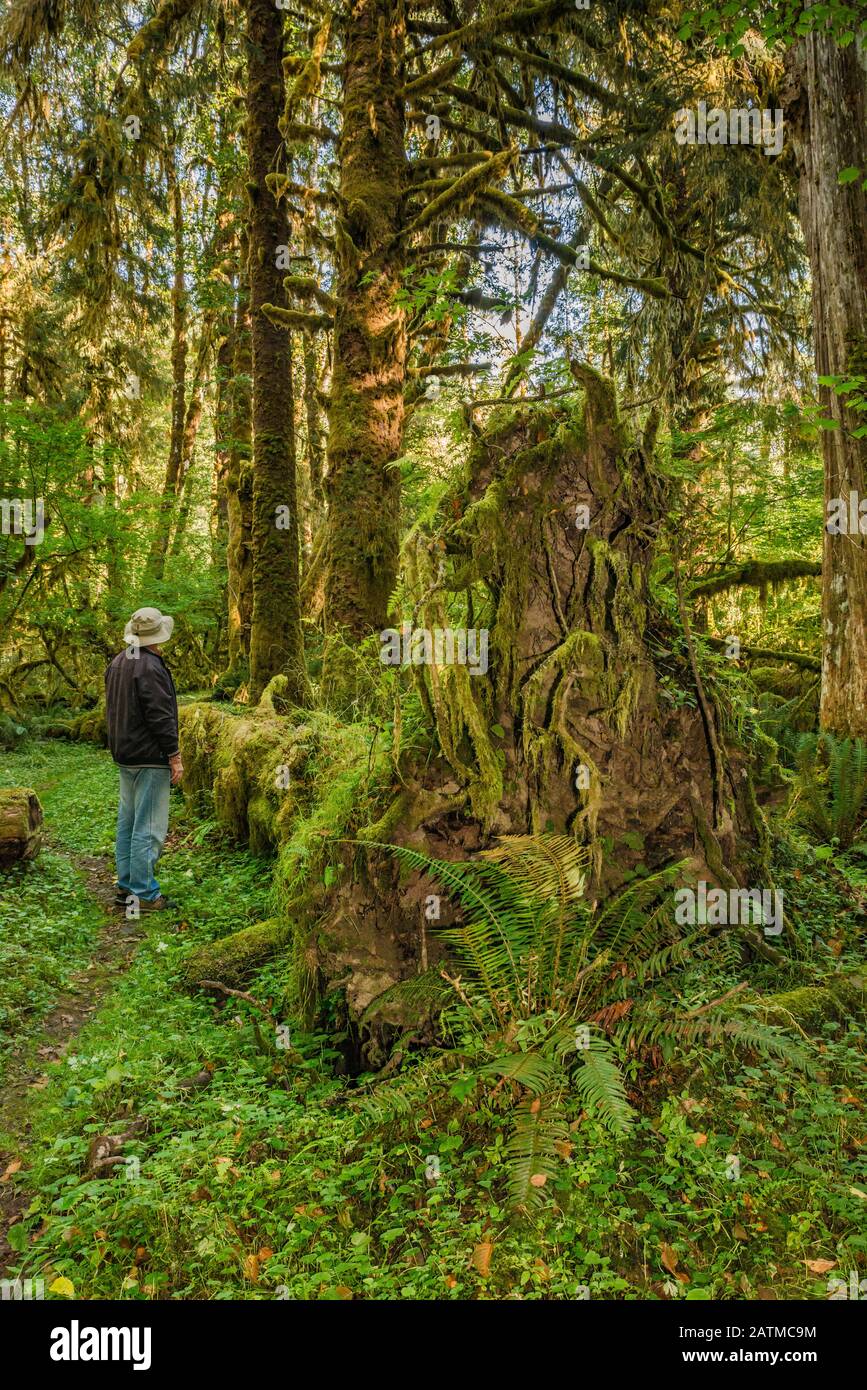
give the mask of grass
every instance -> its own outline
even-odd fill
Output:
[[[30,785],[37,793],[45,811],[49,831],[47,847],[34,863],[13,866],[0,881],[0,1069],[4,1065],[15,1038],[46,1015],[71,975],[87,963],[104,917],[100,907],[87,895],[85,875],[76,863],[77,855],[108,853],[112,842],[117,791],[116,774],[109,758],[83,745],[57,743],[3,754],[0,786]]]
[[[182,923],[149,920],[133,966],[29,1102],[30,1135],[24,1174],[31,1203],[12,1233],[24,1278],[68,1280],[77,1297],[121,1299],[671,1299],[828,1298],[828,1277],[867,1272],[867,1130],[855,1083],[863,1074],[863,1035],[830,1023],[818,1043],[823,1077],[811,1081],[761,1061],[699,1050],[657,1068],[632,1066],[631,1090],[641,1116],[630,1139],[620,1145],[570,1102],[569,1135],[547,1204],[527,1223],[505,1211],[505,1114],[489,1091],[466,1091],[459,1077],[445,1101],[421,1105],[397,1121],[375,1123],[334,1076],[335,1038],[301,1033],[285,1012],[288,966],[277,961],[249,987],[291,1031],[291,1050],[281,1048],[261,1014],[241,1000],[219,1005],[178,988],[178,964],[194,944],[257,920],[266,910],[272,867],[177,820],[162,882],[185,905]],[[53,832],[82,846],[83,826],[69,805],[105,789],[105,759],[93,749],[47,748],[42,782],[60,815]],[[835,877],[819,864],[802,876],[801,930],[837,940],[848,906]],[[146,1124],[122,1151],[129,1161],[109,1178],[88,1175],[87,1153],[95,1136],[119,1132],[135,1118]],[[205,1071],[213,1079],[201,1088],[182,1084]],[[708,998],[732,982],[703,981]],[[73,798],[61,794],[66,776],[78,790]],[[98,815],[94,839],[105,834]]]

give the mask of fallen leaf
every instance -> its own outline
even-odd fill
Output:
[[[540,1188],[546,1184],[547,1180],[547,1175],[543,1173],[532,1174],[530,1178],[530,1184],[535,1187]]]
[[[678,1261],[678,1255],[670,1245],[663,1243],[660,1248],[661,1252],[661,1261],[664,1268],[674,1275]]]
[[[244,1277],[248,1279],[253,1283],[257,1283],[259,1278],[259,1257],[255,1254],[250,1254],[245,1257],[243,1264],[243,1269]]]
[[[554,1144],[555,1150],[562,1159],[568,1160],[573,1152],[574,1146],[571,1142],[563,1140],[557,1140]]]
[[[492,1257],[493,1245],[491,1242],[484,1242],[476,1245],[473,1251],[472,1258],[472,1264],[481,1277],[487,1278],[489,1274],[491,1257]]]
[[[68,1297],[74,1297],[75,1289],[72,1281],[62,1276],[55,1279],[49,1286],[49,1291],[55,1293]]]
[[[694,1143],[696,1147],[703,1147],[707,1142],[708,1136],[704,1133],[698,1133],[693,1136]]]
[[[736,1223],[733,1227],[733,1234],[736,1239],[742,1241],[746,1241],[749,1239],[749,1235],[745,1228],[740,1223]]]
[[[837,1262],[832,1260],[823,1259],[819,1259],[806,1261],[807,1268],[813,1273],[819,1275],[823,1274],[836,1267]]]
[[[7,1166],[3,1174],[0,1178],[0,1182],[6,1182],[17,1172],[22,1168],[22,1159],[13,1159]]]

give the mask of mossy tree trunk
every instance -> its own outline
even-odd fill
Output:
[[[247,129],[249,172],[249,278],[252,357],[253,498],[252,503],[252,557],[253,605],[250,639],[250,697],[255,702],[273,675],[285,672],[290,683],[291,699],[303,704],[308,696],[299,603],[299,538],[296,477],[291,341],[288,332],[274,325],[261,311],[262,304],[284,304],[280,248],[289,246],[288,218],[266,182],[268,174],[277,172],[282,144],[277,125],[285,104],[282,59],[282,13],[271,0],[247,0]]]
[[[821,30],[804,37],[789,53],[790,102],[788,112],[800,170],[800,211],[811,267],[816,368],[819,376],[867,375],[867,200],[860,186],[867,166],[867,49],[857,41],[841,48],[830,33]],[[823,537],[823,661],[820,718],[822,727],[838,735],[867,736],[867,537],[859,530],[857,506],[867,495],[867,439],[854,439],[853,430],[865,420],[846,408],[846,397],[821,386],[822,415],[836,421],[836,428],[822,430],[827,520],[839,514],[828,506],[841,498],[847,529],[826,525]],[[862,171],[858,178],[840,185],[837,175],[853,167]],[[856,498],[854,530],[848,523],[852,493]]]
[[[405,315],[396,302],[404,263],[400,237],[407,165],[404,144],[403,72],[405,24],[401,0],[356,0],[349,8],[346,26],[342,132],[338,157],[341,171],[337,233],[337,271],[333,366],[328,445],[328,564],[325,592],[326,630],[356,639],[386,626],[388,602],[397,576],[399,537],[399,478],[390,466],[399,453],[403,428],[406,345]]]
[[[173,251],[171,374],[172,379],[171,416],[168,454],[162,496],[148,561],[148,573],[151,578],[161,579],[164,573],[169,538],[176,500],[183,459],[186,406],[187,338],[187,306],[185,236],[182,185],[175,166],[176,153],[173,149],[169,154],[168,192],[172,215]]]
[[[245,235],[241,242],[241,267],[232,336],[231,379],[227,411],[226,496],[227,530],[227,610],[228,666],[225,679],[233,688],[245,683],[249,674],[250,632],[253,606],[252,551],[251,379],[252,375],[249,299],[247,284],[247,240]]]

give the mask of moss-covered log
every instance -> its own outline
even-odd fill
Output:
[[[42,807],[35,792],[29,788],[0,788],[0,867],[5,867],[13,863],[35,858],[41,849],[43,816]]]
[[[183,977],[189,987],[199,986],[203,981],[215,981],[230,988],[237,988],[287,944],[289,933],[286,923],[279,919],[268,919],[221,938],[192,952],[184,962]]]
[[[791,990],[764,996],[754,1001],[753,1008],[758,1011],[764,1021],[787,1027],[795,1027],[807,1032],[818,1032],[825,1023],[832,1021],[845,1022],[848,1018],[864,1021],[867,1016],[867,977],[857,974],[842,974],[831,978],[822,985],[796,987]]]
[[[195,704],[181,708],[179,719],[179,742],[185,769],[184,791],[195,803],[212,794],[215,817],[237,841],[248,843],[255,853],[273,852],[282,841],[288,838],[299,811],[299,791],[310,750],[312,733],[310,727],[284,718],[267,698],[247,714],[239,715],[212,704]],[[278,677],[273,684],[285,687],[286,677]]]

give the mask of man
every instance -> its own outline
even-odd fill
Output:
[[[137,900],[140,911],[166,911],[176,905],[162,895],[154,871],[164,845],[168,828],[170,785],[179,785],[183,772],[178,740],[178,717],[175,687],[160,650],[173,634],[174,619],[149,606],[136,610],[123,632],[128,647],[113,659],[105,673],[108,744],[113,757],[120,768],[120,795],[116,844],[117,880],[115,906],[125,906]]]

